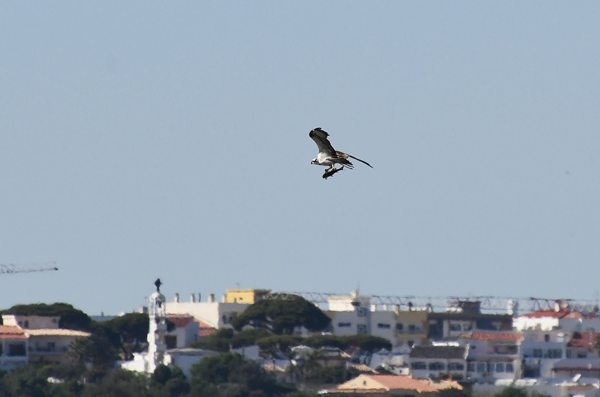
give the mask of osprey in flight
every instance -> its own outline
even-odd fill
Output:
[[[319,151],[316,158],[311,161],[311,164],[326,166],[328,167],[322,177],[326,179],[345,168],[353,169],[354,167],[352,163],[347,158],[351,158],[361,162],[373,168],[370,164],[363,160],[343,152],[337,151],[334,149],[328,139],[329,134],[320,128],[315,128],[309,132],[309,137],[314,140],[317,145]],[[336,168],[334,164],[340,164],[341,168]]]

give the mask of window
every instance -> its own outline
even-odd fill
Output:
[[[505,364],[501,362],[497,362],[495,366],[495,372],[499,373],[501,372],[505,372]]]
[[[367,334],[367,326],[363,324],[359,324],[358,326],[357,324],[357,334]]]
[[[497,354],[509,354],[514,355],[512,354],[517,354],[518,350],[517,346],[515,345],[497,345],[495,346],[494,347],[494,352]]]
[[[47,348],[49,352],[54,352],[56,350],[56,346],[55,342],[48,342]]]
[[[8,356],[24,356],[26,355],[25,344],[23,343],[13,343],[8,345]]]
[[[0,356],[4,355],[3,354],[3,346],[1,342],[0,344]]]
[[[351,322],[338,322],[338,327],[349,327],[351,326]]]
[[[545,334],[544,336],[544,340],[545,342],[549,342],[550,338],[550,335],[549,334]]]
[[[409,324],[408,329],[410,333],[415,333],[417,331],[417,327],[413,324]]]
[[[441,362],[431,362],[428,367],[430,371],[431,370],[445,370],[445,363]]]
[[[478,373],[483,373],[487,371],[487,366],[485,362],[480,362],[476,364],[476,369]]]
[[[560,349],[549,349],[544,352],[544,358],[562,358],[562,350]]]
[[[448,370],[451,371],[463,371],[464,369],[464,364],[457,362],[452,362],[448,363]]]
[[[532,354],[534,358],[541,358],[543,356],[542,349],[533,349],[533,354]]]
[[[418,361],[416,362],[411,363],[411,368],[415,370],[425,370],[427,367],[425,362]]]
[[[366,317],[367,313],[367,308],[363,307],[359,307],[357,310],[357,316],[360,317]]]
[[[505,370],[505,372],[509,372],[510,373],[514,372],[514,368],[512,363],[506,363]]]
[[[449,326],[450,331],[461,331],[461,324],[457,323],[450,323]]]
[[[401,323],[397,323],[396,325],[396,329],[399,331],[403,331],[403,324]]]
[[[173,349],[177,347],[177,336],[175,335],[165,335],[165,342],[167,349]]]
[[[475,372],[475,364],[471,362],[470,362],[468,363],[467,364],[467,371],[470,372]]]
[[[390,329],[390,324],[384,323],[379,323],[377,324],[378,328],[383,329]]]

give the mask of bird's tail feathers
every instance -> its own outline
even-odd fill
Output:
[[[372,168],[374,167],[367,162],[363,160],[358,158],[351,155],[349,155],[347,156],[363,163]]]

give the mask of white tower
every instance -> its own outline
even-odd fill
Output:
[[[159,278],[155,281],[156,291],[151,294],[149,298],[149,307],[148,311],[149,317],[149,330],[147,338],[148,343],[147,372],[153,373],[157,366],[164,363],[164,354],[166,350],[165,336],[166,330],[166,317],[165,296],[160,293],[160,288],[161,282]]]

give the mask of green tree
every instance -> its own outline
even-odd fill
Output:
[[[149,316],[145,313],[128,313],[102,323],[95,324],[103,332],[114,347],[121,351],[123,359],[128,360],[132,359],[133,352],[140,352],[144,350],[146,345],[146,340],[149,328]]]
[[[148,387],[148,379],[143,375],[119,369],[113,369],[108,374],[95,384],[90,383],[86,385],[85,389],[82,394],[82,397],[105,397],[109,396],[114,397],[151,397]]]
[[[190,387],[182,371],[176,367],[170,367],[163,365],[158,365],[150,379],[150,385],[151,395],[154,397],[178,397],[186,395],[189,391]]]
[[[296,327],[304,327],[311,331],[319,331],[325,329],[330,323],[330,319],[315,305],[301,297],[296,295],[283,295],[273,294],[271,298],[259,301],[251,305],[233,322],[236,329],[240,330],[246,325],[251,325],[258,328],[265,328],[277,334],[292,334]]]
[[[113,366],[114,362],[118,359],[117,352],[105,334],[99,333],[94,333],[89,337],[76,339],[69,347],[68,355],[75,363],[82,364],[90,364],[95,367],[104,368],[109,368]]]
[[[245,359],[239,354],[226,353],[218,356],[210,357],[204,359],[196,365],[192,366],[190,380],[192,395],[197,396],[248,396],[252,395],[277,396],[284,394],[290,390],[279,385],[255,363]]]
[[[17,369],[11,373],[0,376],[0,396],[5,397],[76,397],[80,396],[84,386],[80,380],[83,369],[79,367],[61,364],[33,363]],[[49,382],[50,377],[56,378],[60,381],[56,383]]]
[[[37,366],[31,365],[27,365],[14,371],[9,375],[5,377],[5,386],[10,396],[15,397],[50,397],[49,391],[50,385],[47,381],[47,378],[40,374]]]
[[[347,343],[347,347],[351,347],[351,346],[359,348],[362,351],[370,352],[371,353],[383,349],[387,350],[391,350],[392,347],[390,341],[387,339],[380,337],[368,335],[354,335],[350,336],[344,337]]]
[[[119,334],[125,342],[133,342],[146,340],[149,328],[149,316],[145,313],[137,313],[127,313],[121,316],[116,317],[106,322],[106,324]]]
[[[510,386],[505,388],[500,392],[495,394],[495,397],[527,397],[527,393],[524,389],[512,386]]]
[[[294,391],[285,395],[285,397],[318,397],[318,395],[317,393],[313,393],[302,391]]]
[[[382,349],[391,350],[391,345],[390,341],[384,338],[374,336],[366,335],[334,336],[332,335],[317,335],[306,338],[303,343],[309,346],[317,348],[322,347],[336,347],[342,349],[347,349],[353,347],[363,351],[371,353]]]
[[[261,338],[256,341],[256,344],[264,351],[280,351],[285,352],[291,347],[295,346],[303,342],[303,338],[291,335],[272,335],[267,337]]]
[[[222,329],[211,335],[202,338],[192,346],[214,351],[227,352],[232,348],[236,348],[255,345],[257,341],[270,335],[270,332],[260,329],[248,329],[237,332],[231,329]]]
[[[0,369],[0,396],[6,397],[10,397],[12,396],[8,389],[8,387],[6,383],[7,377],[8,379],[7,372],[4,372],[6,371]]]
[[[221,352],[225,352],[229,351],[232,344],[232,340],[234,336],[234,331],[230,329],[222,329],[211,335],[203,337],[197,342],[196,342],[191,346],[195,347],[210,350]]]

